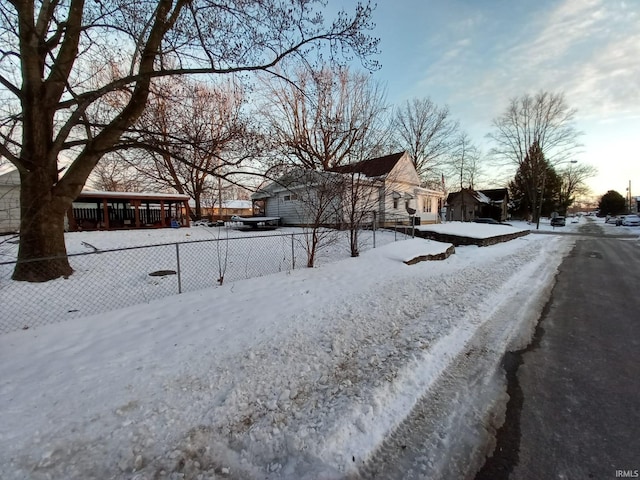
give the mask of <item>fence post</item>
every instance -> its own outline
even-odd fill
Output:
[[[294,235],[292,232],[291,237],[291,244],[292,262],[292,270],[295,269],[295,258],[294,239]]]
[[[176,249],[177,269],[178,289],[178,293],[180,294],[182,293],[181,288],[181,273],[180,260],[179,243],[175,243]]]
[[[377,212],[375,211],[376,210],[372,211],[372,225],[373,243],[373,247],[375,250],[376,246],[376,238],[375,234],[376,228],[376,216]]]
[[[376,225],[375,218],[374,216],[373,227],[373,248],[376,248]]]

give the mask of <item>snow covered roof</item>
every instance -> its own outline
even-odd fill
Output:
[[[223,208],[230,209],[251,209],[252,207],[252,202],[247,200],[229,200],[223,202]]]
[[[83,189],[78,198],[78,199],[93,198],[109,198],[132,199],[148,199],[163,200],[184,201],[189,199],[189,195],[164,193],[131,192],[124,192],[102,191],[86,189]]]
[[[467,192],[480,203],[487,204],[496,204],[503,203],[508,197],[508,193],[507,189],[493,189],[476,191],[469,188],[465,188],[459,191],[450,193],[447,198],[447,203],[451,204],[452,200],[463,192]]]
[[[487,203],[485,204],[491,203],[491,200],[483,193],[479,191],[475,191],[477,192],[473,192],[474,197],[481,203]]]

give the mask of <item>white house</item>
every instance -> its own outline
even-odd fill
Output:
[[[15,167],[11,164],[0,165],[0,234],[12,233],[19,231],[20,221],[20,202],[19,198],[20,192],[20,182],[19,173]]]
[[[361,207],[376,213],[379,223],[391,225],[397,221],[407,222],[412,214],[418,223],[434,223],[438,221],[438,212],[445,198],[445,192],[423,188],[411,158],[405,151],[334,168],[329,172],[316,172],[296,170],[267,185],[252,196],[252,200],[257,204],[264,215],[280,217],[283,224],[296,225],[308,223],[308,209],[302,202],[318,201],[318,195],[309,196],[309,192],[317,191],[318,187],[331,183],[333,178],[340,178],[344,188],[341,192],[342,198],[336,193],[331,205],[334,221],[321,223],[339,223],[344,220],[345,208],[345,196],[348,197],[350,180],[356,175],[360,186],[366,185],[366,191],[359,194]]]

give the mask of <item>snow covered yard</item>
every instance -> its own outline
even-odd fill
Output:
[[[3,307],[3,316],[0,320],[0,334],[24,328],[32,328],[47,324],[104,312],[151,301],[181,292],[194,291],[218,286],[222,277],[225,283],[306,267],[305,237],[301,229],[285,228],[269,232],[241,232],[225,228],[193,227],[195,228],[80,232],[67,233],[65,238],[74,274],[66,280],[62,278],[42,284],[10,281],[14,263],[0,264],[0,303]],[[347,232],[337,232],[336,240],[321,247],[317,253],[316,264],[322,264],[349,257]],[[0,262],[14,262],[17,254],[17,242],[6,241],[0,244]],[[377,246],[406,237],[402,234],[379,230],[374,238]],[[374,246],[373,231],[363,231],[360,235],[362,252]],[[173,272],[167,275],[153,276],[148,275],[156,271]]]
[[[3,479],[29,479],[275,478],[343,478],[358,475],[359,468],[369,463],[417,405],[429,396],[448,400],[441,416],[433,415],[432,434],[425,434],[424,464],[433,479],[456,463],[460,469],[468,465],[458,455],[478,439],[473,426],[458,428],[469,417],[487,431],[485,399],[449,380],[468,378],[471,359],[476,370],[488,369],[485,381],[476,373],[475,383],[488,383],[505,348],[523,347],[543,306],[557,268],[572,244],[567,236],[530,236],[486,248],[460,247],[448,260],[407,265],[402,262],[422,249],[449,247],[420,239],[397,242],[365,252],[361,257],[240,281],[109,312],[0,336],[0,462]]]

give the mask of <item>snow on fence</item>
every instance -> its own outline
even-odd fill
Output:
[[[19,282],[10,280],[16,260],[0,262],[0,334],[105,312],[176,294],[215,287],[221,284],[305,267],[307,259],[305,247],[306,233],[287,233],[211,239],[110,249],[67,255],[74,271],[70,277],[42,283]],[[349,251],[344,234],[336,242],[321,249],[318,253],[318,263],[349,257]],[[375,247],[375,231],[362,231],[363,250]],[[388,236],[378,240],[379,244],[401,238]],[[212,309],[215,309],[215,293],[212,293]]]

